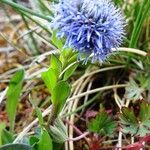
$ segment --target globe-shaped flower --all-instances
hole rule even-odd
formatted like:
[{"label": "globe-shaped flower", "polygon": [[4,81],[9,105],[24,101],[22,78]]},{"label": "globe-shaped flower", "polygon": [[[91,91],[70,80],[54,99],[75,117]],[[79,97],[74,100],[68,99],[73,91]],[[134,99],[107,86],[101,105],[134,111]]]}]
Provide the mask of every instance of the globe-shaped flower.
[{"label": "globe-shaped flower", "polygon": [[74,49],[75,50],[79,51],[80,57],[81,59],[82,54],[86,54],[86,60],[92,56],[92,61],[94,61],[98,60],[99,62],[103,62],[110,53],[112,53],[112,48],[116,49],[119,47],[123,40],[124,36],[124,31],[125,21],[120,9],[115,6],[114,3],[109,0],[61,0],[57,6],[56,8],[57,8],[55,19],[54,18],[53,23],[54,29],[58,29],[58,36],[62,38],[63,37],[67,38],[66,39],[65,47],[69,47]]}]

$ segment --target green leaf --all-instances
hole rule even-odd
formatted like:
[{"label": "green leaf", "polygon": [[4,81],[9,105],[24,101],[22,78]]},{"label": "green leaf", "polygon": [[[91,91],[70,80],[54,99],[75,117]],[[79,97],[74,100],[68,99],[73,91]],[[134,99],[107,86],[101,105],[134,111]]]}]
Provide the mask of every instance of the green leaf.
[{"label": "green leaf", "polygon": [[57,80],[57,78],[55,70],[51,68],[49,68],[48,71],[44,72],[41,74],[42,78],[42,79],[47,87],[50,93],[51,93],[56,84]]},{"label": "green leaf", "polygon": [[[150,88],[150,73],[143,73],[143,75],[140,71],[137,75],[137,79],[140,83],[141,87],[146,90],[149,90]],[[149,66],[148,64],[147,68]],[[146,68],[145,67],[145,69],[146,69]]]},{"label": "green leaf", "polygon": [[126,90],[125,97],[130,100],[137,100],[141,99],[141,94],[143,93],[143,89],[139,87],[133,79],[130,79],[130,86],[126,87]]},{"label": "green leaf", "polygon": [[76,63],[73,65],[68,69],[66,71],[64,74],[64,75],[63,79],[66,80],[72,75],[78,66],[78,63]]},{"label": "green leaf", "polygon": [[42,130],[42,134],[39,141],[37,150],[53,150],[52,142],[51,138],[46,130]]},{"label": "green leaf", "polygon": [[63,144],[68,138],[67,129],[63,122],[62,122],[58,117],[55,121],[53,126],[50,126],[50,133],[52,137],[54,142],[58,143],[62,143]]},{"label": "green leaf", "polygon": [[[134,108],[130,109],[126,107],[122,108],[122,114],[121,112],[120,116],[122,127],[122,131],[125,133],[129,133],[133,135],[137,135],[141,137],[145,136],[150,133],[150,104],[144,101],[140,101],[139,104],[139,113],[137,113],[137,110],[133,109]],[[135,114],[138,114],[136,117]]]},{"label": "green leaf", "polygon": [[120,118],[121,120],[122,128],[122,132],[132,134],[130,135],[134,135],[137,134],[139,129],[138,122],[138,121],[135,115],[133,110],[126,107],[123,107],[121,110]]},{"label": "green leaf", "polygon": [[0,123],[0,147],[3,143],[2,142],[2,136],[3,128],[4,130],[6,126],[4,122]]},{"label": "green leaf", "polygon": [[138,128],[138,132],[136,134],[141,136],[142,137],[147,136],[145,135],[150,134],[150,130],[146,127],[142,125],[143,126]]},{"label": "green leaf", "polygon": [[14,127],[16,112],[18,102],[22,88],[22,84],[24,79],[24,70],[19,70],[12,78],[10,81],[9,86],[6,97],[7,97],[6,105],[6,109],[8,114],[8,116],[10,123],[10,130],[13,131]]},{"label": "green leaf", "polygon": [[60,73],[62,68],[62,64],[60,60],[54,55],[51,55],[51,59],[50,63],[52,70],[53,68],[56,72],[57,77]]},{"label": "green leaf", "polygon": [[70,87],[68,83],[64,81],[61,81],[57,83],[53,90],[52,95],[52,103],[55,107],[56,111],[57,109],[57,114],[60,112],[66,101],[70,93],[71,88]]},{"label": "green leaf", "polygon": [[0,150],[33,150],[32,147],[29,146],[24,144],[8,144],[6,145],[1,147]]},{"label": "green leaf", "polygon": [[2,144],[4,145],[10,143],[12,143],[14,139],[14,138],[13,134],[5,129],[3,129],[1,137],[2,137]]},{"label": "green leaf", "polygon": [[30,145],[33,147],[39,142],[39,141],[38,137],[34,136],[31,136],[29,140]]},{"label": "green leaf", "polygon": [[97,133],[103,135],[110,135],[112,134],[114,129],[115,129],[116,125],[114,121],[109,117],[105,110],[102,111],[96,116],[97,117],[93,119],[89,122],[88,127],[89,131]]},{"label": "green leaf", "polygon": [[55,31],[54,30],[52,35],[51,40],[55,46],[58,46],[56,47],[60,50],[62,50],[64,45],[63,44],[62,40],[56,37],[58,36],[56,36],[57,32]]},{"label": "green leaf", "polygon": [[57,118],[54,123],[54,124],[58,129],[59,127],[59,129],[61,132],[62,133],[66,136],[67,136],[67,128],[66,127],[60,118]]},{"label": "green leaf", "polygon": [[53,142],[53,150],[62,150],[63,144]]},{"label": "green leaf", "polygon": [[144,122],[146,120],[150,119],[150,105],[149,104],[145,102],[141,102],[140,107],[140,111],[139,116],[141,121]]},{"label": "green leaf", "polygon": [[139,126],[134,125],[130,125],[128,126],[123,126],[122,131],[124,133],[133,135],[137,134],[138,130],[139,130],[138,127]]},{"label": "green leaf", "polygon": [[122,113],[122,117],[124,121],[134,123],[132,124],[137,123],[137,120],[135,115],[133,111],[133,110],[130,109],[126,107],[124,107],[121,109]]}]

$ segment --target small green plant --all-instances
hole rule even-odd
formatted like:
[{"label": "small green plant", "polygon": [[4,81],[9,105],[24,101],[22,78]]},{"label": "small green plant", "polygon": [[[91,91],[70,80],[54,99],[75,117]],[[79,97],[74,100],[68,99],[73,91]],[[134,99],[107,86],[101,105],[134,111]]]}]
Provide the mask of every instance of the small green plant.
[{"label": "small green plant", "polygon": [[133,109],[125,107],[121,109],[121,113],[120,116],[122,127],[122,131],[125,133],[129,133],[134,136],[136,135],[137,136],[143,137],[148,134],[150,133],[149,127],[150,121],[150,104],[148,102],[142,101],[138,103],[140,104],[139,105],[138,107]]},{"label": "small green plant", "polygon": [[98,114],[97,116],[96,114],[96,118],[93,119],[89,122],[88,127],[89,131],[92,132],[97,133],[99,135],[110,135],[108,136],[112,135],[113,132],[116,127],[116,124],[107,113],[103,108]]}]

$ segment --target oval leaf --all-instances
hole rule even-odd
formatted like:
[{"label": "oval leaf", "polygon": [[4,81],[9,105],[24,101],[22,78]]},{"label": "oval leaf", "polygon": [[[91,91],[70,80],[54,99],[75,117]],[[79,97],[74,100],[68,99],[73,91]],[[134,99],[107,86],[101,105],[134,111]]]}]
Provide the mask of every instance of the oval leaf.
[{"label": "oval leaf", "polygon": [[55,107],[57,111],[57,113],[59,113],[64,105],[70,93],[70,87],[68,83],[64,81],[61,81],[57,83],[53,90],[52,95],[52,102]]},{"label": "oval leaf", "polygon": [[61,62],[55,55],[51,55],[51,61],[50,62],[51,68],[55,70],[57,75],[59,75],[61,71],[62,67],[62,63]]},{"label": "oval leaf", "polygon": [[24,78],[24,70],[19,70],[12,78],[10,81],[8,90],[6,95],[7,99],[6,104],[6,108],[8,115],[10,123],[10,128],[12,132],[13,130],[15,121],[16,111],[17,106],[20,95],[22,89],[22,85]]},{"label": "oval leaf", "polygon": [[47,87],[50,93],[51,92],[52,92],[53,89],[56,84],[57,80],[57,78],[55,70],[51,68],[49,68],[49,70],[45,72],[43,72],[41,76],[42,76],[42,79]]},{"label": "oval leaf", "polygon": [[38,150],[52,150],[53,149],[52,146],[52,142],[51,138],[46,130],[44,130],[43,129],[42,134],[40,138],[40,140],[38,144]]}]

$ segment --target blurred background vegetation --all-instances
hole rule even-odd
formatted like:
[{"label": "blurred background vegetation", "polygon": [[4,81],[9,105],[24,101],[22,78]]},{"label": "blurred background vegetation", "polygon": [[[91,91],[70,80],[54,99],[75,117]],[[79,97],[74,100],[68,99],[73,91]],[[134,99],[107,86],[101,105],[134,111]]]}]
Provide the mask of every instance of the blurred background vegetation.
[{"label": "blurred background vegetation", "polygon": [[[95,150],[93,145],[96,145],[100,149],[113,149],[117,144],[118,147],[122,146],[128,149],[134,145],[137,150],[139,149],[133,144],[137,142],[141,147],[141,141],[149,141],[150,123],[149,124],[150,119],[149,108],[150,96],[150,11],[150,0],[114,0],[114,3],[120,7],[125,15],[127,25],[125,29],[126,31],[126,39],[121,47],[132,48],[135,50],[139,50],[146,52],[147,56],[122,51],[112,56],[102,64],[97,63],[84,65],[80,63],[77,69],[69,80],[72,86],[71,97],[102,87],[104,88],[90,94],[86,94],[82,97],[78,97],[66,104],[66,105],[61,113],[61,115],[66,125],[69,136],[71,138],[81,135],[89,128],[92,132],[89,136],[75,142],[71,141],[67,141],[65,145],[65,150],[88,149]],[[8,143],[12,143],[16,136],[18,134],[24,130],[36,117],[35,106],[39,108],[43,113],[50,106],[50,95],[41,78],[41,73],[49,67],[50,63],[50,55],[54,54],[58,54],[58,39],[57,44],[52,41],[52,31],[50,27],[50,23],[54,14],[54,4],[59,1],[47,0],[1,0],[0,3],[0,146]],[[25,70],[25,77],[22,91],[19,103],[15,103],[13,107],[17,109],[15,122],[14,131],[9,133],[9,140],[2,139],[2,129],[6,128],[4,132],[8,132],[10,128],[6,107],[6,94],[8,91],[8,87],[10,80],[15,73],[22,68]],[[99,111],[104,109],[111,116],[116,124],[114,133],[109,132],[109,136],[102,132],[95,134],[93,132],[98,132],[91,127],[93,122],[88,126],[89,119],[96,117]],[[139,116],[142,112],[149,117],[144,120],[147,124],[141,125],[142,120]],[[36,125],[37,122],[31,126],[29,135],[36,133],[36,129],[31,127]],[[117,84],[125,86],[118,89],[109,86]],[[145,149],[150,149],[149,144],[148,143],[144,145]],[[108,127],[106,130],[102,128],[97,130],[109,131]],[[105,111],[100,112],[108,117]],[[34,105],[30,102],[34,100]],[[132,122],[135,118],[136,122]],[[109,130],[113,130],[113,126]],[[25,133],[26,137],[29,134]],[[126,87],[127,84],[131,86]],[[110,126],[111,122],[107,125]],[[141,137],[144,138],[140,141]]]}]

